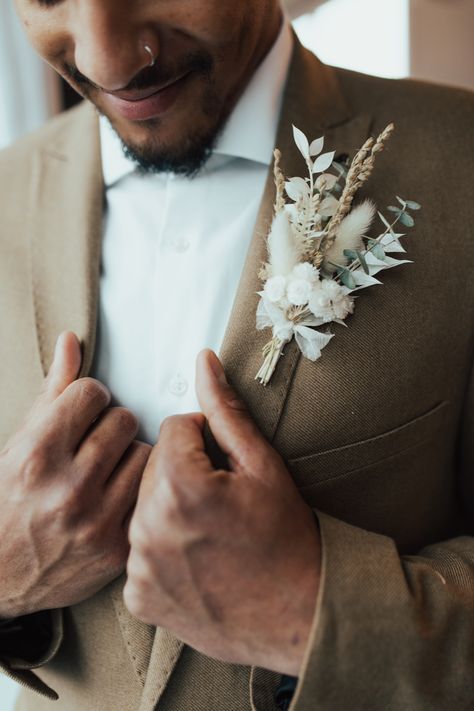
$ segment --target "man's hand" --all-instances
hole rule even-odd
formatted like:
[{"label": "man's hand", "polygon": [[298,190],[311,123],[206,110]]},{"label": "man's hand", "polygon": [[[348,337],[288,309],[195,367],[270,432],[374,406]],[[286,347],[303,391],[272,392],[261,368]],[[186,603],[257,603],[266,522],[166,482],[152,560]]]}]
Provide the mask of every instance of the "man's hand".
[{"label": "man's hand", "polygon": [[120,574],[124,568],[128,552],[127,534],[128,524],[150,449],[147,445],[133,441],[137,432],[137,419],[124,408],[109,408],[110,394],[102,384],[89,378],[76,380],[81,364],[80,344],[73,333],[65,333],[58,340],[54,361],[43,389],[22,427],[9,441],[0,455],[0,617],[7,618],[74,604],[88,597]]},{"label": "man's hand", "polygon": [[299,494],[280,456],[265,440],[226,381],[219,360],[210,350],[199,355],[197,369],[197,391],[202,410],[219,445],[229,458],[230,470],[214,470],[205,452],[203,437],[204,415],[194,414],[169,418],[162,425],[158,442],[149,460],[137,507],[130,528],[131,552],[128,564],[128,578],[124,595],[129,610],[144,621],[170,629],[189,645],[206,654],[229,662],[261,666],[283,673],[298,675],[315,610],[320,574],[320,542],[315,518]]}]

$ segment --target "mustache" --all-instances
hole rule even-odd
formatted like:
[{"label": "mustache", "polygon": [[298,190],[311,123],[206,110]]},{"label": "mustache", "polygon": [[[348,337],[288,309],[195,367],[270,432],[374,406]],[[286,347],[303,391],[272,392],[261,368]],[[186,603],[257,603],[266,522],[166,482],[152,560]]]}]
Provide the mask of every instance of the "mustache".
[{"label": "mustache", "polygon": [[[126,86],[121,87],[118,91],[131,91],[152,89],[157,86],[171,82],[179,76],[193,72],[210,78],[214,65],[214,58],[204,50],[197,50],[183,57],[180,63],[172,68],[167,68],[158,63],[152,67],[147,67],[139,72]],[[65,79],[76,88],[80,88],[80,93],[87,95],[93,90],[106,91],[86,76],[74,65],[65,62],[63,74]]]}]

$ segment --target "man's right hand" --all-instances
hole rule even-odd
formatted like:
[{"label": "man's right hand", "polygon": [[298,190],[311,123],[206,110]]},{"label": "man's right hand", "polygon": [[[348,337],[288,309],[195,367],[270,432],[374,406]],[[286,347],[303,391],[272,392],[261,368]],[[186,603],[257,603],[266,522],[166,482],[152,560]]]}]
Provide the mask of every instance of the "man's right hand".
[{"label": "man's right hand", "polygon": [[124,569],[128,553],[127,531],[129,519],[135,504],[142,475],[151,449],[148,445],[134,441],[139,427],[135,415],[123,408],[109,408],[110,394],[103,384],[90,378],[77,379],[81,363],[80,345],[74,333],[65,333],[59,338],[53,363],[41,393],[20,430],[11,437],[0,456],[0,618],[16,617],[42,610],[72,605],[86,599],[119,575]]}]

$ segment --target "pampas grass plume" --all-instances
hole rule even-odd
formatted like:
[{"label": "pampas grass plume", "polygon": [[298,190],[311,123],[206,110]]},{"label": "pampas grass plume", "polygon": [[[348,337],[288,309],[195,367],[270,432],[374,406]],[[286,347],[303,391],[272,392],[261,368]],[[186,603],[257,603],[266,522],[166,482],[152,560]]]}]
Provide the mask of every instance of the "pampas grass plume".
[{"label": "pampas grass plume", "polygon": [[273,221],[271,231],[268,240],[268,247],[270,272],[269,276],[288,276],[299,261],[299,255],[295,243],[290,222],[287,213],[283,210],[276,215]]},{"label": "pampas grass plume", "polygon": [[346,266],[349,260],[344,254],[344,250],[359,250],[363,249],[363,237],[368,230],[375,216],[376,207],[369,199],[353,209],[349,214],[341,223],[338,229],[335,241],[326,253],[325,258],[324,267],[326,271],[331,273],[335,271],[335,267],[331,264],[336,264],[342,266]]}]

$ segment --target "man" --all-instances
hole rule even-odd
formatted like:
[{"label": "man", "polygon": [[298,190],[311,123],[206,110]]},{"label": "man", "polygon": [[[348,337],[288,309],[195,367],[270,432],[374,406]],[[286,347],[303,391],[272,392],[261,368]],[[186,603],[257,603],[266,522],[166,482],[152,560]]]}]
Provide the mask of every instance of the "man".
[{"label": "man", "polygon": [[[470,94],[407,82],[389,82],[324,67],[298,44],[283,21],[277,1],[147,0],[132,5],[124,0],[16,0],[21,17],[34,47],[108,119],[99,121],[87,103],[2,155],[1,266],[2,452],[2,581],[0,605],[3,669],[29,687],[20,699],[20,710],[262,710],[286,708],[297,678],[293,711],[357,709],[469,709],[473,707],[474,564],[472,324],[473,320],[471,167],[474,102]],[[291,122],[346,155],[393,120],[398,129],[390,151],[380,159],[367,194],[383,207],[396,191],[423,203],[423,216],[407,246],[413,264],[385,278],[384,285],[360,297],[352,320],[315,365],[302,357],[290,343],[268,388],[254,381],[267,334],[255,331],[258,279],[274,197],[270,164],[274,143],[282,149],[286,175],[300,175],[304,167],[291,142]],[[125,540],[141,473],[145,474],[131,527],[129,556]],[[197,403],[190,384],[195,356],[206,345],[221,355],[204,350],[197,360]],[[128,556],[128,576],[123,603],[123,567]],[[47,371],[41,395],[29,409]],[[156,430],[167,415],[154,450]],[[95,338],[100,289],[99,331]]]}]

